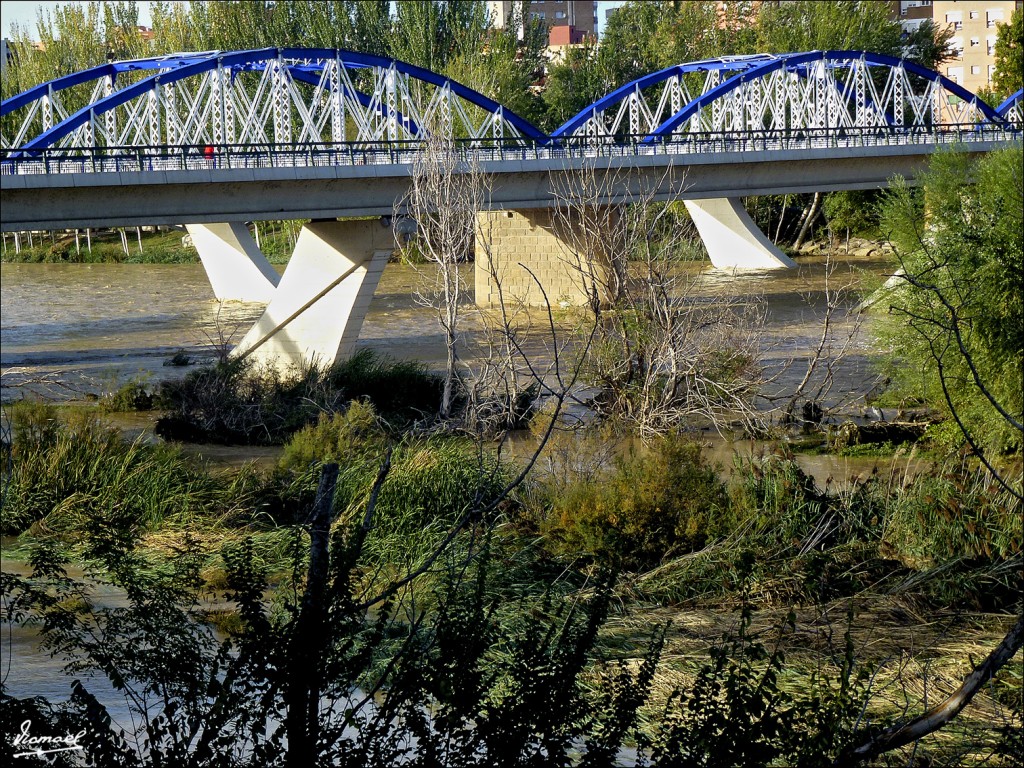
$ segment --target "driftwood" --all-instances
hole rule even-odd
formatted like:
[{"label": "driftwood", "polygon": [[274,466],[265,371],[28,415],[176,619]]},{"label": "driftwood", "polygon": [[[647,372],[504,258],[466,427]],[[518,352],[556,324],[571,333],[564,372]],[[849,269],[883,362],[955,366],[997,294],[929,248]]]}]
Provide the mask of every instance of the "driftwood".
[{"label": "driftwood", "polygon": [[848,749],[841,754],[835,764],[839,766],[868,760],[881,754],[912,743],[941,728],[959,714],[995,673],[1011,659],[1024,644],[1024,614],[1022,614],[1001,642],[977,668],[966,678],[961,686],[949,697],[920,716],[908,722],[890,727],[876,734],[861,744]]},{"label": "driftwood", "polygon": [[856,445],[886,443],[899,444],[918,441],[923,435],[929,424],[920,422],[883,422],[859,425],[853,422],[844,422],[836,430],[830,438],[831,447],[837,450]]}]

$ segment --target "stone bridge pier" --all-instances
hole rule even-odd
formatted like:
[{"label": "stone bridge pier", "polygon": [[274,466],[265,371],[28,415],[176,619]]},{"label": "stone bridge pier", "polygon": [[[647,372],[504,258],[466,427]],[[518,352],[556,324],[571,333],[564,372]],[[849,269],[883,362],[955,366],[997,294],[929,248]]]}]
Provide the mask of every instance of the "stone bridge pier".
[{"label": "stone bridge pier", "polygon": [[[613,242],[596,243],[603,235],[597,230],[602,222],[608,224],[609,239],[614,239],[613,209],[587,210],[576,223],[548,208],[493,211],[479,214],[475,256],[476,303],[482,307],[496,306],[501,301],[519,303],[528,306],[564,306],[585,304],[596,295],[601,301],[606,299],[604,288],[612,283],[608,269],[610,252],[619,246]],[[728,270],[743,269],[758,270],[796,267],[794,263],[758,229],[737,198],[714,198],[684,201],[714,267]],[[584,258],[587,252],[595,254],[596,258]],[[566,232],[565,227],[573,227],[576,231]]]}]

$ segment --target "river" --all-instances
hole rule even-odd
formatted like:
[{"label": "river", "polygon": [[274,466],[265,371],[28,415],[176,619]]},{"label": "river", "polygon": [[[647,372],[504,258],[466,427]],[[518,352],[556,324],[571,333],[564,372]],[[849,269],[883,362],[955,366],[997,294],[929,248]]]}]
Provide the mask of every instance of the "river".
[{"label": "river", "polygon": [[[181,350],[194,362],[208,361],[240,339],[261,312],[261,305],[215,301],[201,265],[89,264],[1,264],[0,269],[0,369],[3,400],[9,400],[30,391],[58,400],[90,399],[134,378],[154,382],[183,375],[185,368],[164,365]],[[765,301],[768,315],[763,337],[767,365],[779,367],[783,361],[797,361],[779,381],[779,390],[803,374],[800,362],[817,343],[824,311],[825,261],[821,256],[801,257],[799,269],[730,273],[696,265],[701,272],[703,293]],[[417,300],[416,291],[429,289],[432,277],[425,269],[391,263],[385,270],[362,330],[359,344],[398,358],[416,358],[436,367],[444,358],[443,339],[432,310]],[[837,404],[870,388],[874,375],[866,362],[871,340],[862,328],[837,371],[838,387],[831,400]],[[845,257],[832,278],[833,286],[846,281],[858,288],[880,284],[890,267],[884,259],[873,256]],[[839,338],[854,327],[857,315],[849,311],[860,298],[851,293],[842,304],[834,325]],[[472,285],[472,266],[466,266],[464,275]],[[467,302],[470,326],[476,310]]]},{"label": "river", "polygon": [[[263,310],[260,304],[215,301],[201,265],[89,264],[0,264],[0,394],[5,401],[32,395],[58,401],[89,401],[133,379],[149,384],[184,375],[191,367],[166,364],[181,351],[194,363],[210,362],[240,339]],[[797,269],[728,273],[698,263],[682,267],[701,277],[700,294],[764,303],[766,318],[761,337],[763,364],[774,380],[766,388],[770,395],[792,391],[806,371],[806,360],[819,342],[826,306],[825,287],[851,286],[832,317],[836,346],[851,341],[834,371],[835,383],[824,400],[841,418],[858,417],[864,412],[864,396],[879,379],[871,363],[871,317],[854,311],[864,292],[883,282],[892,266],[882,254],[861,249],[840,259],[830,275],[823,255],[800,256]],[[413,358],[440,369],[445,358],[444,339],[433,311],[417,297],[431,289],[435,276],[426,268],[394,263],[387,265],[365,321],[359,344],[395,358]],[[870,470],[874,462],[811,455],[800,460],[819,481]],[[205,447],[201,451],[215,461],[233,463],[249,458],[274,459],[275,451]],[[730,467],[734,451],[760,449],[708,433],[712,457]],[[130,433],[148,432],[152,418],[125,416],[123,423]],[[483,319],[466,294],[467,327],[480,328]],[[539,356],[546,354],[545,333],[538,333],[533,346]],[[462,269],[466,284],[472,286],[472,264]],[[543,330],[546,318],[538,311],[535,325]]]}]

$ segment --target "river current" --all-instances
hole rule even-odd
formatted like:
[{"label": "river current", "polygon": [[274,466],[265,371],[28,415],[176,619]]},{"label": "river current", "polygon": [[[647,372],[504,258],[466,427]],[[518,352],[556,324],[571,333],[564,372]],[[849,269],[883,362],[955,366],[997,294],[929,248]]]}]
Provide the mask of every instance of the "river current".
[{"label": "river current", "polygon": [[[10,400],[31,391],[52,399],[77,400],[102,394],[131,379],[155,381],[182,375],[187,368],[164,365],[180,351],[193,362],[208,361],[240,339],[262,311],[262,305],[215,301],[201,265],[90,264],[1,264],[0,269],[0,368],[3,400]],[[768,313],[763,335],[767,365],[804,359],[817,343],[824,311],[825,262],[822,256],[806,256],[796,270],[728,273],[694,265],[702,272],[702,291],[713,295],[763,301]],[[397,358],[415,358],[436,366],[444,359],[443,339],[433,310],[417,299],[417,292],[430,289],[434,277],[423,268],[391,263],[385,270],[362,330],[359,344]],[[839,370],[837,400],[869,387],[873,374],[863,363],[871,338],[861,328]],[[880,284],[890,267],[884,259],[873,255],[844,258],[831,278],[832,284],[851,283],[856,290]],[[842,303],[834,319],[837,338],[853,328],[857,315],[851,311],[861,296],[852,291]],[[465,278],[472,285],[472,266],[465,266]],[[784,372],[780,387],[793,377]],[[467,295],[467,310],[472,316],[471,296]],[[803,368],[792,364],[793,376]]]}]

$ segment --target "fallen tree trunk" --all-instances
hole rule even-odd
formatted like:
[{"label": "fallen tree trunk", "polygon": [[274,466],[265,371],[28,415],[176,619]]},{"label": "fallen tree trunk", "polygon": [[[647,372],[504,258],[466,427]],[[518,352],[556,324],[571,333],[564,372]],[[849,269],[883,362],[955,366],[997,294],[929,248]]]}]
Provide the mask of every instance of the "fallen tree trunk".
[{"label": "fallen tree trunk", "polygon": [[835,451],[852,446],[866,444],[878,444],[888,442],[896,445],[909,442],[914,442],[920,439],[929,425],[921,422],[883,422],[859,425],[851,421],[842,423],[830,437],[830,445]]}]

